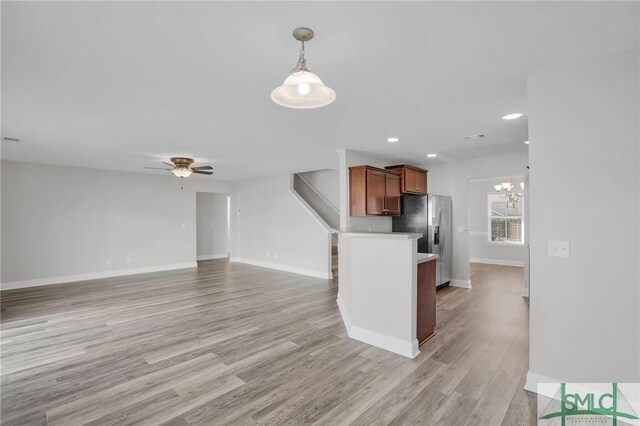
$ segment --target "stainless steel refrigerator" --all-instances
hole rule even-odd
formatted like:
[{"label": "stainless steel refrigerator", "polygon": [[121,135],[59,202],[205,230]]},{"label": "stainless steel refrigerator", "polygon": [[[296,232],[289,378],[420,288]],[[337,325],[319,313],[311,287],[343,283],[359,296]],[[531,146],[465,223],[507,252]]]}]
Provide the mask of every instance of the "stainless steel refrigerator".
[{"label": "stainless steel refrigerator", "polygon": [[434,253],[439,255],[436,265],[436,287],[447,285],[450,281],[452,273],[452,205],[451,198],[447,196],[428,194],[424,196],[404,195],[401,199],[401,206],[402,216],[393,217],[393,232],[413,232],[422,233],[423,237],[418,240],[418,253]]}]

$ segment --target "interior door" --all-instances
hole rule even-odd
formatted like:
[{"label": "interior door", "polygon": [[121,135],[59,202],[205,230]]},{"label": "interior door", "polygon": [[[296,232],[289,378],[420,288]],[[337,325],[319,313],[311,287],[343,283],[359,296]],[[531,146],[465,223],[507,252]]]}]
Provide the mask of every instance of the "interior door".
[{"label": "interior door", "polygon": [[389,215],[394,215],[398,216],[401,214],[400,195],[400,177],[396,175],[386,174],[385,179],[385,185],[386,207],[387,211],[385,212]]},{"label": "interior door", "polygon": [[367,193],[366,198],[367,205],[366,210],[367,215],[383,215],[385,212],[385,188],[386,184],[385,173],[372,170],[366,170],[366,189]]}]

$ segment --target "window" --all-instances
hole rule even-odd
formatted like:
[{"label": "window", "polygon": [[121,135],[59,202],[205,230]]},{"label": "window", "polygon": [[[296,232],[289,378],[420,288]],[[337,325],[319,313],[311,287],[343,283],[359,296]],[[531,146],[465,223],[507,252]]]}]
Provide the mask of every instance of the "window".
[{"label": "window", "polygon": [[[502,194],[494,193],[488,193],[489,227],[489,241],[494,243],[515,244],[524,244],[523,206],[524,198],[520,198],[519,202],[508,202]],[[521,196],[524,194],[518,192]]]}]

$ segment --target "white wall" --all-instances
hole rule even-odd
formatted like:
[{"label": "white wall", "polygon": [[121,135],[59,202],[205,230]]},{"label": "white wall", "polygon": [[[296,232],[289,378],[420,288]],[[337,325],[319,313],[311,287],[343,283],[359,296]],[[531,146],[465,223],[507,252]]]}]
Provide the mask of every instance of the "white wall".
[{"label": "white wall", "polygon": [[[494,185],[509,181],[507,177],[492,179],[483,179],[479,181],[470,181],[468,189],[468,205],[469,213],[468,222],[469,244],[469,254],[471,262],[476,262],[512,266],[524,266],[526,251],[525,245],[518,245],[494,243],[489,241],[488,200],[488,192],[495,192]],[[523,176],[513,176],[513,182],[516,186],[525,180]]]},{"label": "white wall", "polygon": [[[502,176],[521,175],[526,172],[526,167],[528,163],[528,156],[526,152],[513,154],[479,158],[461,161],[443,162],[434,162],[418,166],[428,170],[428,191],[434,194],[451,196],[452,200],[453,250],[453,278],[459,286],[470,281],[469,268],[469,236],[467,231],[468,217],[468,179],[486,178],[496,176]],[[523,141],[517,141],[516,143],[523,143]]]},{"label": "white wall", "polygon": [[339,285],[338,304],[349,337],[412,358],[418,355],[418,342],[416,337],[417,299],[417,240],[420,234],[380,234],[368,233],[341,233],[339,240]]},{"label": "white wall", "polygon": [[[532,75],[528,80],[530,154],[531,274],[530,363],[527,388],[535,391],[535,383],[546,378],[570,382],[640,382],[640,164],[639,51],[634,50]],[[566,240],[570,242],[570,258],[548,257],[548,240]]]},{"label": "white wall", "polygon": [[228,222],[227,195],[214,193],[196,192],[196,224],[197,260],[203,260],[221,258],[227,257],[229,251],[228,246],[229,235],[228,228]]},{"label": "white wall", "polygon": [[373,157],[360,152],[346,149],[338,150],[340,169],[339,167],[340,179],[340,229],[344,232],[391,232],[392,228],[392,217],[351,217],[349,214],[349,167],[364,165],[368,165],[380,168],[390,165],[388,161]]},{"label": "white wall", "polygon": [[196,189],[217,192],[234,193],[234,184],[203,179],[189,179],[184,182],[185,190],[180,190],[180,181],[176,177],[139,173],[131,173],[6,161],[1,162],[2,289],[95,278],[130,273],[195,266],[196,252],[195,222],[196,218]]},{"label": "white wall", "polygon": [[324,169],[326,170],[320,170],[300,173],[301,176],[310,184],[335,208],[339,211],[340,201],[340,174],[338,170]]},{"label": "white wall", "polygon": [[237,225],[235,233],[236,250],[232,260],[324,278],[331,278],[331,262],[330,245],[331,235],[298,200],[291,192],[291,179],[288,175],[238,182],[236,188],[236,213]]}]

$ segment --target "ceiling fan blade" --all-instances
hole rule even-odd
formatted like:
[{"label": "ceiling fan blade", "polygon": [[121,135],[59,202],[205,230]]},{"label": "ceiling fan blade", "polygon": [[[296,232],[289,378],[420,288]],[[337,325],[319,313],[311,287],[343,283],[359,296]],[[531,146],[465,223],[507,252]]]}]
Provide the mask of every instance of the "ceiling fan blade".
[{"label": "ceiling fan blade", "polygon": [[142,167],[145,169],[149,169],[162,170],[171,171],[172,169],[161,168],[151,167]]},{"label": "ceiling fan blade", "polygon": [[213,167],[208,165],[208,166],[191,167],[192,170],[213,170]]},{"label": "ceiling fan blade", "polygon": [[215,172],[209,171],[204,171],[196,170],[192,170],[192,173],[197,174],[211,175]]},{"label": "ceiling fan blade", "polygon": [[173,168],[174,167],[176,166],[174,164],[163,161],[162,162],[162,163]]}]

